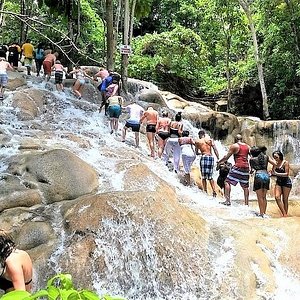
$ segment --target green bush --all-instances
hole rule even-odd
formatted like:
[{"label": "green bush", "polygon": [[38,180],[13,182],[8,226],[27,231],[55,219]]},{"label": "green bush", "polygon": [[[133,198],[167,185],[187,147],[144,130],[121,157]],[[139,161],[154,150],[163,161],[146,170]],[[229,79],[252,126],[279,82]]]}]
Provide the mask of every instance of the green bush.
[{"label": "green bush", "polygon": [[45,299],[54,300],[125,300],[125,298],[111,296],[107,295],[99,296],[93,292],[86,290],[76,290],[73,285],[72,278],[70,274],[59,274],[48,280],[46,288],[39,291],[33,294],[26,291],[12,291],[4,295],[0,299],[3,300],[27,300],[40,299],[47,300]]}]

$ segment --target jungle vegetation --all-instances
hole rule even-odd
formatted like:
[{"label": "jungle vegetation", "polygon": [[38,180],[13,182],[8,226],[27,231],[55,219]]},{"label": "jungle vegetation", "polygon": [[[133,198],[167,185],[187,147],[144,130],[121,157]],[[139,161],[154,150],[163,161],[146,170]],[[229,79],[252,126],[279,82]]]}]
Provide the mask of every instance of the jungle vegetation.
[{"label": "jungle vegetation", "polygon": [[[241,115],[252,115],[267,119],[295,119],[300,117],[300,68],[299,64],[300,48],[300,2],[296,0],[56,0],[0,0],[0,42],[7,43],[14,41],[22,43],[29,37],[36,43],[43,41],[60,51],[66,62],[94,65],[102,65],[121,72],[125,79],[127,76],[153,82],[161,88],[175,93],[190,101],[205,98],[227,99],[227,111]],[[119,49],[122,44],[131,45],[132,55],[120,55]]]}]

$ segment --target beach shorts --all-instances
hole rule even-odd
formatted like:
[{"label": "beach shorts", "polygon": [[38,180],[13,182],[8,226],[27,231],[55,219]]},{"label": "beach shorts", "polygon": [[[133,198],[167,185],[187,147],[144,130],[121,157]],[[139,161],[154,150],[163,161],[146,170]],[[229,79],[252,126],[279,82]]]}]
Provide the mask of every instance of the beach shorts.
[{"label": "beach shorts", "polygon": [[213,173],[214,161],[214,157],[212,156],[207,155],[203,155],[200,160],[200,167],[202,178],[203,179],[212,180]]},{"label": "beach shorts", "polygon": [[49,61],[43,61],[43,64],[44,74],[49,75],[51,75],[51,71],[52,63]]},{"label": "beach shorts", "polygon": [[6,74],[0,74],[0,86],[2,86],[3,87],[7,85],[8,81],[8,75]]},{"label": "beach shorts", "polygon": [[154,124],[147,124],[146,128],[146,132],[148,132],[155,133],[156,131],[156,125]]},{"label": "beach shorts", "polygon": [[261,189],[265,189],[269,190],[270,182],[270,176],[266,173],[256,173],[254,178],[253,191],[255,191]]},{"label": "beach shorts", "polygon": [[233,166],[230,171],[225,181],[225,182],[235,186],[239,183],[240,183],[241,187],[246,188],[250,187],[249,186],[249,168],[241,168],[234,166]]},{"label": "beach shorts", "polygon": [[55,84],[61,84],[63,81],[63,72],[61,71],[56,71],[55,74]]},{"label": "beach shorts", "polygon": [[119,117],[121,114],[121,109],[120,105],[112,105],[108,107],[108,113],[110,118],[119,118]]},{"label": "beach shorts", "polygon": [[277,177],[276,184],[277,185],[283,187],[292,188],[292,182],[290,178],[288,177]]},{"label": "beach shorts", "polygon": [[139,132],[140,128],[140,124],[138,123],[132,123],[127,121],[125,125],[125,127],[130,128],[131,128],[133,132]]},{"label": "beach shorts", "polygon": [[31,58],[26,58],[25,56],[24,61],[24,66],[26,67],[30,67],[31,68],[32,67],[32,63],[33,59]]}]

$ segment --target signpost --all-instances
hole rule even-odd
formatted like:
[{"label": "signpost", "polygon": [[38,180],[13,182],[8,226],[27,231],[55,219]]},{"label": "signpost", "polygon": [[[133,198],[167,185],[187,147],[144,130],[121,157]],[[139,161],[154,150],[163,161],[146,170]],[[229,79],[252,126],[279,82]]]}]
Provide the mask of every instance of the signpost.
[{"label": "signpost", "polygon": [[120,52],[121,54],[130,55],[132,52],[131,46],[129,45],[121,45],[120,48]]}]

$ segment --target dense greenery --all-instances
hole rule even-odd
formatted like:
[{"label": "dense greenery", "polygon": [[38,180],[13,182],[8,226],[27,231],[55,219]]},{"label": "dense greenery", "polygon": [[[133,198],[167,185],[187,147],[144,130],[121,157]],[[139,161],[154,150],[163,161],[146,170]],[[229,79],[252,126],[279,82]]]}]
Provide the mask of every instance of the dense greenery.
[{"label": "dense greenery", "polygon": [[124,298],[105,295],[101,297],[93,292],[86,290],[78,290],[73,286],[72,278],[70,274],[59,274],[48,280],[47,284],[46,289],[40,290],[33,294],[26,291],[12,291],[4,295],[0,299],[3,300],[32,300],[36,299],[63,300],[125,300]]},{"label": "dense greenery", "polygon": [[[262,117],[261,94],[252,38],[249,26],[249,20],[240,5],[241,0],[131,0],[130,4],[135,6],[135,14],[132,43],[133,53],[129,59],[128,76],[156,82],[162,89],[169,90],[189,99],[210,95],[227,94],[229,89],[233,95],[236,103],[230,111],[239,114],[253,114]],[[271,117],[275,119],[290,118],[299,118],[300,114],[299,62],[300,50],[300,2],[296,0],[243,0],[250,7],[258,42],[260,61],[263,66],[266,89]],[[121,39],[123,8],[119,5],[124,1],[110,0],[63,0],[53,1],[39,0],[37,6],[35,1],[24,0],[28,7],[26,14],[52,26],[46,26],[29,21],[26,31],[35,42],[48,38],[58,44],[73,61],[87,64],[104,63],[106,52],[105,30],[107,26],[105,16],[105,2],[113,2],[115,30],[115,68],[120,70],[120,57],[117,47],[122,43]],[[3,42],[8,43],[12,40],[20,40],[20,19],[10,15],[6,15],[0,31]],[[4,10],[8,11],[19,12],[21,1],[6,0]]]}]

